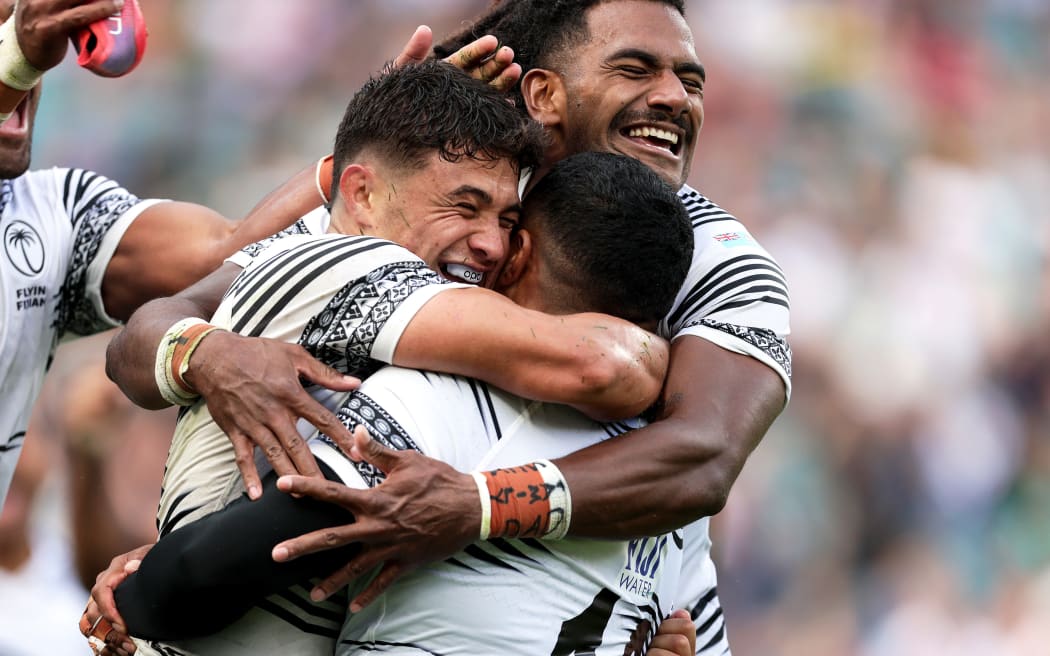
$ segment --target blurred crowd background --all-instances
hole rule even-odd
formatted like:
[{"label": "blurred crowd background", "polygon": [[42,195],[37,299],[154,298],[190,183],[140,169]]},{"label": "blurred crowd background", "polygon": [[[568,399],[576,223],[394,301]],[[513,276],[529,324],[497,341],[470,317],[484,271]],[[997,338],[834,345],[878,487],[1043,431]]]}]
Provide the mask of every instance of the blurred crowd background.
[{"label": "blurred crowd background", "polygon": [[[689,0],[688,15],[707,71],[706,120],[689,182],[743,220],[788,273],[792,294],[794,393],[789,406],[749,462],[712,530],[731,642],[737,656],[1043,655],[1050,643],[1050,302],[1050,77],[1050,4],[1042,0]],[[95,78],[68,61],[47,76],[36,132],[34,166],[77,165],[111,176],[139,195],[193,200],[240,217],[267,191],[330,150],[335,127],[350,94],[425,22],[440,38],[486,7],[487,0],[140,0],[151,31],[147,55],[135,74],[117,81]],[[30,431],[45,459],[27,478],[43,481],[33,504],[9,502],[0,526],[0,544],[28,516],[40,565],[33,576],[0,571],[0,590],[27,590],[33,578],[56,609],[56,591],[68,587],[70,603],[53,612],[73,633],[86,593],[75,581],[77,570],[88,584],[114,551],[149,542],[171,415],[132,410],[101,373],[102,337],[64,346]],[[74,653],[28,639],[29,621],[12,619],[31,599],[0,593],[1,635],[16,631],[21,649],[0,644],[1,654]]]}]

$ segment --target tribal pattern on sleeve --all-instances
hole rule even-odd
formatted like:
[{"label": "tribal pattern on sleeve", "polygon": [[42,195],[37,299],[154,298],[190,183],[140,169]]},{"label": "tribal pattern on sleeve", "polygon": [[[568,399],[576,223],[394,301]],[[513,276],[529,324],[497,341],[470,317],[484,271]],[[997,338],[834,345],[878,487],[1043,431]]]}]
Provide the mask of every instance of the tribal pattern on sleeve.
[{"label": "tribal pattern on sleeve", "polygon": [[759,349],[766,354],[774,361],[781,365],[789,378],[792,374],[792,351],[787,341],[770,330],[728,324],[708,319],[703,319],[689,323],[686,327],[699,325],[726,333],[744,341]]},{"label": "tribal pattern on sleeve", "polygon": [[[373,439],[389,449],[422,451],[413,440],[403,426],[380,405],[366,394],[355,392],[338,410],[336,414],[339,421],[351,431],[358,425],[363,425]],[[364,461],[353,463],[365,483],[371,488],[385,480],[385,473]],[[323,434],[319,437],[335,449],[339,448],[328,436]]]},{"label": "tribal pattern on sleeve", "polygon": [[241,249],[241,251],[253,258],[268,246],[278,239],[291,235],[310,234],[311,232],[301,217],[295,223],[275,234],[248,245]]},{"label": "tribal pattern on sleeve", "polygon": [[339,371],[350,373],[359,377],[366,377],[383,365],[370,357],[375,341],[385,323],[404,300],[421,287],[449,282],[420,262],[392,263],[378,267],[361,279],[355,280],[345,286],[332,298],[323,311],[311,318],[305,328],[299,342],[313,356]]},{"label": "tribal pattern on sleeve", "polygon": [[60,298],[54,326],[59,335],[67,330],[82,335],[89,335],[111,328],[112,324],[99,314],[90,299],[86,298],[87,270],[98,251],[104,236],[118,219],[140,200],[113,182],[95,173],[74,169],[68,172],[65,179],[64,198],[74,229],[74,239],[68,273],[59,292]]}]

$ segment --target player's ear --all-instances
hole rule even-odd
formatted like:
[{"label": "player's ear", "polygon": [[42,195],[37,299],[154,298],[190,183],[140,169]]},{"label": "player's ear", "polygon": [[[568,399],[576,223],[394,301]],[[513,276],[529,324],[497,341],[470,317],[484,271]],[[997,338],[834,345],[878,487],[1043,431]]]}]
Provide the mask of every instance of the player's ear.
[{"label": "player's ear", "polygon": [[497,288],[502,289],[513,285],[520,279],[527,269],[532,253],[532,237],[526,228],[518,228],[512,234],[509,247],[507,260],[497,280]]},{"label": "player's ear", "polygon": [[339,198],[337,202],[343,203],[359,225],[363,227],[371,225],[370,218],[375,207],[373,193],[377,181],[375,171],[368,167],[360,164],[350,164],[342,172],[339,179]]},{"label": "player's ear", "polygon": [[520,86],[527,110],[531,117],[549,129],[561,124],[565,115],[567,105],[565,85],[560,75],[553,71],[545,69],[535,68],[527,72],[522,78]]}]

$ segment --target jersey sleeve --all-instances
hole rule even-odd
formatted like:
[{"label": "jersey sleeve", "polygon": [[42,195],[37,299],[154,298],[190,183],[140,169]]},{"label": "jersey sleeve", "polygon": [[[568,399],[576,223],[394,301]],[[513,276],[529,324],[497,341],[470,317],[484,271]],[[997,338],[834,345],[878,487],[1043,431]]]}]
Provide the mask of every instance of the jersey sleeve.
[{"label": "jersey sleeve", "polygon": [[93,172],[80,169],[54,168],[33,172],[29,175],[51,177],[46,183],[54,186],[55,210],[68,220],[72,229],[71,258],[61,290],[56,322],[59,331],[85,335],[97,333],[120,324],[105,311],[101,292],[102,282],[109,263],[122,237],[130,225],[145,209],[163,200],[141,200],[109,178]]},{"label": "jersey sleeve", "polygon": [[322,235],[326,232],[330,217],[327,210],[323,207],[319,207],[302,217],[290,226],[279,232],[247,246],[228,257],[225,261],[233,263],[242,268],[247,267],[255,257],[276,241],[285,237],[293,235]]},{"label": "jersey sleeve", "polygon": [[371,237],[328,235],[318,236],[291,236],[278,240],[258,255],[233,283],[212,322],[244,335],[267,337],[300,344],[317,359],[342,372],[364,378],[392,358],[400,337],[413,315],[432,297],[446,290],[467,286],[444,279],[408,250],[391,242]]},{"label": "jersey sleeve", "polygon": [[731,351],[750,356],[773,368],[782,379],[790,397],[791,387],[791,351],[788,342],[790,305],[786,278],[780,266],[737,219],[687,186],[679,194],[688,211],[694,229],[695,245],[691,268],[670,312],[660,326],[660,334],[672,340],[688,335],[705,339]]},{"label": "jersey sleeve", "polygon": [[[493,433],[491,410],[486,384],[469,378],[387,365],[371,376],[335,410],[337,418],[350,430],[359,425],[364,426],[372,437],[386,447],[397,450],[414,450],[444,462],[461,471],[471,470],[491,446],[490,437]],[[333,470],[342,482],[353,487],[375,487],[386,477],[382,472],[366,462],[355,463],[346,458],[326,436],[317,433],[310,443],[314,454]]]}]

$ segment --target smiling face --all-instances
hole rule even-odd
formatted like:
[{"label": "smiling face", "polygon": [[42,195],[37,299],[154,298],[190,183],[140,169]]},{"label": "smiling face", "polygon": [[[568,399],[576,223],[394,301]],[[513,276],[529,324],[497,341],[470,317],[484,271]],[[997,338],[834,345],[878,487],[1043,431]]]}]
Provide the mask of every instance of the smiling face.
[{"label": "smiling face", "polygon": [[518,193],[518,169],[508,160],[484,161],[464,157],[455,162],[445,161],[435,152],[427,157],[421,169],[401,170],[396,177],[377,172],[372,195],[372,216],[374,228],[368,233],[396,242],[416,254],[432,268],[453,280],[490,286],[506,254],[512,229],[519,223],[521,209]]},{"label": "smiling face", "polygon": [[560,133],[564,155],[591,150],[620,153],[642,161],[671,184],[677,186],[685,183],[703,118],[703,88],[705,75],[695,51],[691,32],[684,18],[672,7],[662,3],[642,0],[615,0],[597,5],[588,10],[587,21],[590,37],[586,42],[566,53],[559,71],[567,96]]},{"label": "smiling face", "polygon": [[[9,118],[0,125],[0,178],[7,179],[19,176],[28,169],[30,162],[32,128],[39,100],[41,84],[37,84],[22,100]],[[0,0],[0,20],[5,20],[10,16],[14,5],[13,0]]]}]

